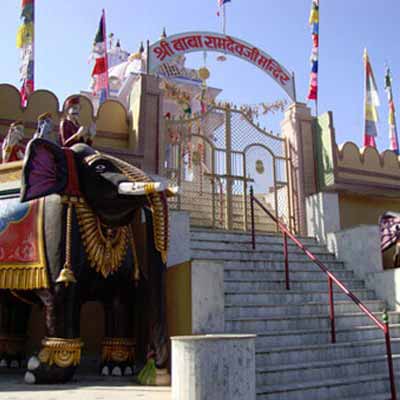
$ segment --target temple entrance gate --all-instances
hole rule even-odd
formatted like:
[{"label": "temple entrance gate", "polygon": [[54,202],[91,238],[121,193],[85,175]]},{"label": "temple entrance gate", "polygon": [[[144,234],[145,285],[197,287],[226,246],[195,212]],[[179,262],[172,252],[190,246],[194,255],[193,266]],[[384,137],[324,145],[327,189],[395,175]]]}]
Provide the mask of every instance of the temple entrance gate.
[{"label": "temple entrance gate", "polygon": [[[172,201],[172,207],[178,210],[187,210],[191,212],[192,224],[224,229],[248,230],[250,226],[250,214],[249,189],[252,184],[258,199],[293,231],[297,231],[298,202],[296,189],[292,187],[296,173],[289,157],[287,141],[278,135],[263,130],[250,119],[243,111],[229,107],[214,106],[198,116],[175,120],[171,118],[165,118],[165,140],[166,144],[165,165],[167,176],[181,188],[181,194]],[[294,75],[269,54],[257,47],[239,38],[214,32],[185,32],[169,36],[163,35],[160,40],[152,44],[148,42],[146,67],[148,74],[174,74],[170,63],[187,53],[198,52],[216,52],[239,58],[254,65],[279,85],[292,101],[296,103],[296,95]],[[255,216],[256,230],[275,231],[277,227],[258,208]],[[292,193],[296,193],[296,202],[292,198]]]},{"label": "temple entrance gate", "polygon": [[[176,120],[165,118],[166,147],[165,166],[167,177],[181,188],[181,193],[170,203],[173,209],[190,211],[192,225],[232,230],[248,230],[250,226],[249,188],[252,184],[257,198],[270,210],[289,226],[291,230],[296,231],[296,222],[291,191],[291,163],[287,153],[287,141],[278,135],[265,131],[251,121],[243,111],[234,108],[215,106],[205,113],[196,117]],[[276,226],[258,209],[255,216],[256,229],[262,231],[276,231]]]}]

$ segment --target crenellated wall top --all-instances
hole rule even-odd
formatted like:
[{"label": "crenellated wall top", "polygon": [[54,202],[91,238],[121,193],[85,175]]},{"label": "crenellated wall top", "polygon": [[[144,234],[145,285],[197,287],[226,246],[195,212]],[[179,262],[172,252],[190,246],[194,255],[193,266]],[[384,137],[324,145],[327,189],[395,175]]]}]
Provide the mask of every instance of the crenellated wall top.
[{"label": "crenellated wall top", "polygon": [[372,171],[382,172],[386,171],[390,173],[398,173],[400,178],[400,157],[394,152],[390,150],[386,150],[380,153],[376,148],[368,147],[363,147],[359,148],[354,142],[349,141],[337,146],[338,165],[345,167],[362,169]]},{"label": "crenellated wall top", "polygon": [[318,186],[320,191],[345,191],[359,193],[366,193],[370,195],[380,195],[400,197],[400,157],[394,152],[390,150],[386,150],[380,153],[375,148],[369,147],[359,147],[354,143],[350,141],[340,145],[336,145],[336,140],[332,114],[331,112],[320,116],[316,121],[315,138],[315,158],[317,161],[317,172]]},{"label": "crenellated wall top", "polygon": [[[23,120],[25,127],[25,133],[28,140],[35,132],[37,117],[42,114],[49,111],[52,115],[56,131],[63,114],[64,106],[69,97],[62,104],[53,92],[46,90],[37,90],[30,96],[26,107],[22,107],[20,94],[17,88],[8,84],[0,84],[0,136],[2,137],[6,134],[9,124],[16,120]],[[77,94],[80,98],[81,110],[81,123],[85,125],[89,125],[94,122],[96,124],[97,134],[95,138],[94,145],[102,148],[117,149],[126,149],[129,145],[130,126],[131,126],[126,108],[118,100],[108,100],[101,105],[95,116],[93,104],[90,99],[82,95]]]}]

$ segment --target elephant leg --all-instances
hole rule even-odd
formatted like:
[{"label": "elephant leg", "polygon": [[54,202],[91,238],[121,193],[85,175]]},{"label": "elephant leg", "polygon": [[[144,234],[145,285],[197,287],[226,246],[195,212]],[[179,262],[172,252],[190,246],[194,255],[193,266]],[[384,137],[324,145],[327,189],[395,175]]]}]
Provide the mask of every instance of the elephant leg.
[{"label": "elephant leg", "polygon": [[21,367],[25,359],[25,348],[26,336],[31,307],[30,304],[15,292],[11,293],[10,291],[2,290],[0,293],[0,368],[3,367],[16,368]]},{"label": "elephant leg", "polygon": [[101,375],[126,376],[133,375],[134,370],[135,350],[135,340],[132,336],[132,311],[133,303],[127,299],[119,295],[114,297],[109,301],[104,304],[105,316],[105,332],[106,336],[103,341],[102,345],[101,366]]},{"label": "elephant leg", "polygon": [[[148,362],[138,377],[141,384],[170,385],[170,376],[167,369],[169,360],[169,339],[167,330],[166,313],[166,266],[163,262],[160,254],[155,247],[153,231],[152,214],[149,210],[145,210],[147,234],[148,268],[148,276],[143,285],[145,303],[143,304],[145,311],[145,320],[147,321],[148,343],[148,351],[147,356]],[[153,362],[155,366],[155,375],[151,371]],[[148,380],[148,376],[154,376]]]},{"label": "elephant leg", "polygon": [[38,293],[45,307],[46,327],[47,336],[42,341],[42,346],[39,353],[31,357],[28,362],[28,370],[25,375],[25,381],[28,383],[64,383],[72,379],[76,369],[80,362],[82,343],[80,337],[80,299],[76,283],[65,288],[63,284],[58,286],[55,295],[48,290],[43,290]]},{"label": "elephant leg", "polygon": [[400,242],[398,241],[397,240],[395,247],[395,253],[393,257],[394,267],[398,267],[399,266],[400,256]]}]

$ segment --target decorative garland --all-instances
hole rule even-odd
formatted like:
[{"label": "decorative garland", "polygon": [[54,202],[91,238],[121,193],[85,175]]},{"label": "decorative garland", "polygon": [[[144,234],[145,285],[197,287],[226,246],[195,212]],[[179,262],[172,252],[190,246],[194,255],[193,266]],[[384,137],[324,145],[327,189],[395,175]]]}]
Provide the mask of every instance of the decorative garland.
[{"label": "decorative garland", "polygon": [[287,105],[287,99],[281,99],[271,103],[262,103],[251,105],[243,105],[238,108],[251,120],[258,119],[262,115],[266,115],[270,113],[274,114],[277,112],[283,112]]}]

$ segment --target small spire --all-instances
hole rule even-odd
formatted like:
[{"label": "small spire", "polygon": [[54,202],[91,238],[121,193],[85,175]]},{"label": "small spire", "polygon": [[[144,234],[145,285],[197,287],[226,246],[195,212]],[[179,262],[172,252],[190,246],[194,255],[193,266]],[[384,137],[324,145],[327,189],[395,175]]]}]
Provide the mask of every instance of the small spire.
[{"label": "small spire", "polygon": [[120,40],[121,39],[117,39],[116,46],[116,47],[120,48],[121,47]]},{"label": "small spire", "polygon": [[111,33],[108,35],[109,41],[109,47],[110,49],[113,48],[114,42],[114,35],[115,34]]},{"label": "small spire", "polygon": [[167,37],[166,28],[164,27],[161,35],[161,39],[165,39]]},{"label": "small spire", "polygon": [[139,53],[143,53],[144,51],[144,47],[143,42],[141,42],[139,50]]}]

